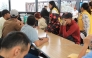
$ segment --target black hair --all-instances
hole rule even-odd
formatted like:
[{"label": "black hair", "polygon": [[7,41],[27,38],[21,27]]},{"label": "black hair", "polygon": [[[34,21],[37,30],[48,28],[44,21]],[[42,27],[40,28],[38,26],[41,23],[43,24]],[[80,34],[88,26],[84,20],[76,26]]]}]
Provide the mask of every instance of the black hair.
[{"label": "black hair", "polygon": [[72,18],[74,16],[70,13],[65,13],[63,16],[63,18],[68,19],[68,18]]},{"label": "black hair", "polygon": [[51,11],[54,7],[58,10],[59,14],[60,12],[54,1],[51,1],[48,3],[52,5],[52,8],[50,9]]},{"label": "black hair", "polygon": [[18,18],[18,16],[12,17],[11,15],[11,18]]},{"label": "black hair", "polygon": [[48,6],[43,6],[46,7]]},{"label": "black hair", "polygon": [[35,21],[36,21],[35,17],[32,15],[28,17],[27,20],[27,24],[32,26],[35,25]]},{"label": "black hair", "polygon": [[4,18],[5,14],[10,13],[7,9],[4,9],[1,13],[1,14]]},{"label": "black hair", "polygon": [[4,38],[3,39],[1,43],[1,49],[3,49],[3,48],[8,50],[14,47],[19,45],[22,46],[22,50],[20,51],[24,51],[26,48],[24,47],[27,47],[30,42],[29,38],[23,33],[22,32],[14,31],[15,32],[11,32]]},{"label": "black hair", "polygon": [[90,4],[89,5],[91,8],[92,10],[92,1],[88,3]]},{"label": "black hair", "polygon": [[88,12],[90,15],[91,13],[91,11],[89,7],[88,3],[83,3],[81,7],[82,8]]},{"label": "black hair", "polygon": [[18,17],[19,22],[20,21],[22,21],[21,17],[20,19],[20,14]]}]

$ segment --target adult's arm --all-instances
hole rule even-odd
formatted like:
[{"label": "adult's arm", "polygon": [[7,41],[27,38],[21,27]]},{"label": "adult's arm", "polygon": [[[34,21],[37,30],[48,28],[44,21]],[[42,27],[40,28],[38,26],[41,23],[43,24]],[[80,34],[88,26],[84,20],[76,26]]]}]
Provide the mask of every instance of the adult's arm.
[{"label": "adult's arm", "polygon": [[66,26],[63,26],[63,37],[65,37],[65,38],[71,35],[76,31],[77,27],[74,25],[73,25],[68,29],[70,30],[66,31]]},{"label": "adult's arm", "polygon": [[78,58],[82,58],[86,53],[86,51],[89,45],[92,38],[92,35],[90,35],[84,39],[84,45],[80,53],[79,54]]},{"label": "adult's arm", "polygon": [[42,38],[34,42],[36,46],[40,46],[45,43],[48,42],[49,39],[47,38]]}]

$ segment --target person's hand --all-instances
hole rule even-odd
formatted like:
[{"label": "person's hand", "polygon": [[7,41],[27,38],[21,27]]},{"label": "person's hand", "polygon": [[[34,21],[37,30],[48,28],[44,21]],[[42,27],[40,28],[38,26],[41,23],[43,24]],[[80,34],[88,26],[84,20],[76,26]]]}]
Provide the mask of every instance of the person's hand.
[{"label": "person's hand", "polygon": [[84,41],[84,45],[89,45],[92,39],[92,35],[90,35],[86,37],[83,41]]},{"label": "person's hand", "polygon": [[66,26],[66,21],[64,20],[62,24],[64,26]]},{"label": "person's hand", "polygon": [[45,41],[49,41],[49,38],[45,37],[41,38],[45,40]]},{"label": "person's hand", "polygon": [[36,26],[37,29],[39,29],[39,26]]}]

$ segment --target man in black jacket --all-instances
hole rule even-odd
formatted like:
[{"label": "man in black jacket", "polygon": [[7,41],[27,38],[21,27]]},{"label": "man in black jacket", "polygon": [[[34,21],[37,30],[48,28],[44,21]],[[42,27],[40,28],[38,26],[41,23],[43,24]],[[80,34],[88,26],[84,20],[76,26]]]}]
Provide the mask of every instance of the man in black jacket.
[{"label": "man in black jacket", "polygon": [[49,12],[47,10],[47,6],[44,6],[44,7],[41,12],[41,16],[44,17],[46,16],[49,17]]}]

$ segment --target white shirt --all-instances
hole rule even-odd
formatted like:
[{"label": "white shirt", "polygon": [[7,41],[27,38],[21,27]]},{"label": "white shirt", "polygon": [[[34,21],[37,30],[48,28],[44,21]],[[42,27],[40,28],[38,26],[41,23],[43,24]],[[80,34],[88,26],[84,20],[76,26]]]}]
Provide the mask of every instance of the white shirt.
[{"label": "white shirt", "polygon": [[39,28],[43,28],[42,29],[47,27],[47,26],[46,22],[44,18],[40,18],[38,21],[38,24]]},{"label": "white shirt", "polygon": [[5,20],[6,21],[2,16],[0,19],[0,39],[2,36],[2,31]]},{"label": "white shirt", "polygon": [[73,18],[78,18],[78,10],[73,10],[72,13],[73,14]]}]

